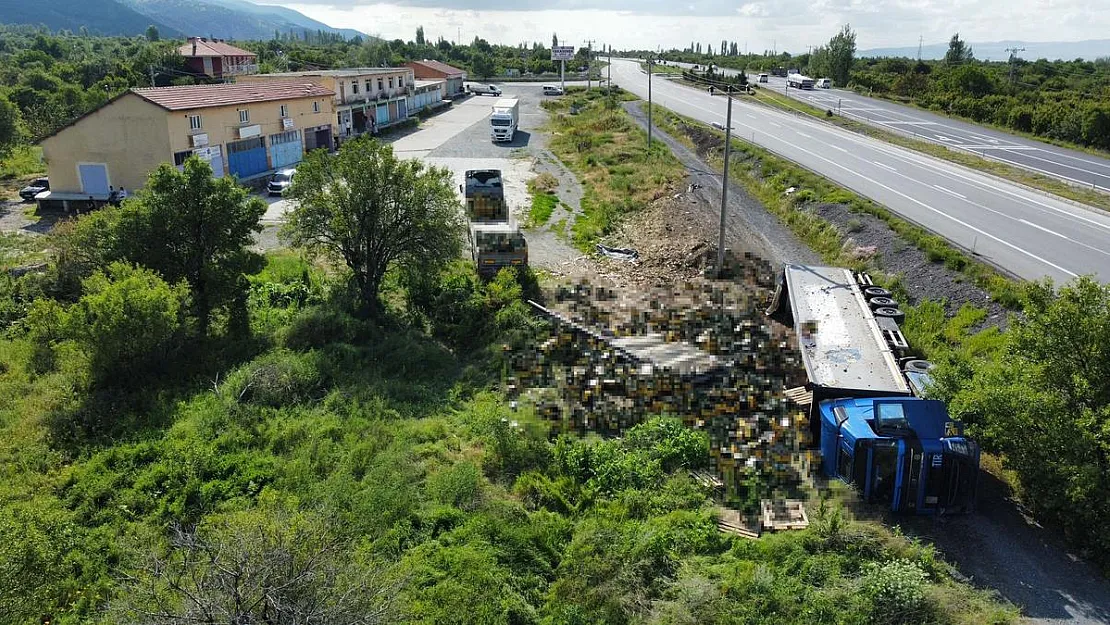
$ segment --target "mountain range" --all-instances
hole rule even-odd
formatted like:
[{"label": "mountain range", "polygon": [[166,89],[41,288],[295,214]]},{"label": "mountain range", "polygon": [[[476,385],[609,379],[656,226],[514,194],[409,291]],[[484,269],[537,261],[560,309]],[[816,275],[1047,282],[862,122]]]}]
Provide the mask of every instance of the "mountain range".
[{"label": "mountain range", "polygon": [[[1019,41],[969,42],[976,59],[1005,60],[1009,58],[1008,48],[1025,48],[1018,53],[1018,57],[1029,60],[1044,59],[1055,60],[1059,59],[1070,60],[1079,58],[1091,60],[1110,56],[1110,39],[1069,42],[1031,42]],[[917,46],[906,47],[878,48],[858,51],[857,56],[866,57],[900,57],[917,58],[919,51]],[[920,54],[923,59],[943,59],[948,49],[948,42],[935,44],[928,44],[921,47]]]},{"label": "mountain range", "polygon": [[356,30],[335,28],[284,7],[254,4],[245,0],[45,0],[36,3],[25,0],[0,0],[0,23],[42,25],[54,31],[66,29],[76,32],[83,26],[92,34],[113,35],[141,35],[149,25],[155,25],[163,37],[203,36],[237,40],[269,40],[276,32],[300,34],[305,30],[340,34],[348,38],[367,35]]}]

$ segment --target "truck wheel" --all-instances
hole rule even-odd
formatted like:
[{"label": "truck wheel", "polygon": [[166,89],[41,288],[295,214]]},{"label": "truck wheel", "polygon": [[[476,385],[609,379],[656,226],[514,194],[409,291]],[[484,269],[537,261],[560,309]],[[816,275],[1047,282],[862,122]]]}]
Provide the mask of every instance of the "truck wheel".
[{"label": "truck wheel", "polygon": [[880,307],[873,311],[875,316],[880,317],[887,317],[892,319],[897,323],[902,323],[905,318],[905,313],[899,309],[894,307]]},{"label": "truck wheel", "polygon": [[927,372],[935,366],[928,361],[920,359],[912,359],[903,364],[903,370],[909,372],[913,371],[922,372]]},{"label": "truck wheel", "polygon": [[863,289],[863,293],[866,299],[870,300],[875,297],[884,297],[889,298],[893,295],[890,291],[884,288],[876,286],[870,286]]},{"label": "truck wheel", "polygon": [[897,308],[898,304],[897,301],[889,297],[873,297],[868,302],[872,310],[883,307],[890,307]]}]

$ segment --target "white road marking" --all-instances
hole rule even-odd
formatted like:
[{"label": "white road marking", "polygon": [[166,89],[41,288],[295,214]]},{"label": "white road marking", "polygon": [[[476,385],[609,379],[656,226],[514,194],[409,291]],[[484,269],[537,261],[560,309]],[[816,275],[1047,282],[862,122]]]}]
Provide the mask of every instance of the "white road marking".
[{"label": "white road marking", "polygon": [[780,128],[782,127],[781,125],[775,122],[769,122],[770,125]]},{"label": "white road marking", "polygon": [[894,172],[898,170],[893,167],[878,161],[872,161],[873,164],[880,167],[888,170]]},{"label": "white road marking", "polygon": [[838,150],[845,153],[849,153],[850,152],[846,149],[836,145],[828,144],[828,147]]},{"label": "white road marking", "polygon": [[1019,219],[1018,221],[1026,225],[1067,240],[1071,240],[1066,236],[1044,227],[1024,219]]},{"label": "white road marking", "polygon": [[811,139],[813,137],[805,133],[798,131],[797,134],[803,137],[805,137]]},{"label": "white road marking", "polygon": [[933,184],[932,186],[937,189],[956,197],[966,200],[968,198],[961,194],[951,190],[939,185]]}]

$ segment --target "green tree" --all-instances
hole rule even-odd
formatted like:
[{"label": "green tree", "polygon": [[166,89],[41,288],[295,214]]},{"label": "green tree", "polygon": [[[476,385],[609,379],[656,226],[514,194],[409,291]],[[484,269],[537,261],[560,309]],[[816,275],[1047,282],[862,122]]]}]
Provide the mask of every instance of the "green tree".
[{"label": "green tree", "polygon": [[24,133],[22,115],[18,107],[4,96],[0,94],[0,158],[10,153],[13,148],[23,142]]},{"label": "green tree", "polygon": [[955,33],[951,39],[944,60],[946,65],[953,66],[960,65],[973,59],[973,53],[972,49],[967,43],[960,39],[959,34]]},{"label": "green tree", "polygon": [[165,162],[149,176],[146,190],[122,209],[117,240],[122,258],[155,270],[170,282],[187,281],[192,292],[192,309],[202,333],[207,333],[212,311],[219,307],[233,305],[236,315],[243,315],[247,285],[244,276],[260,265],[260,256],[248,249],[254,234],[261,231],[259,221],[266,209],[264,202],[253,197],[230,177],[214,178],[210,166],[196,157],[190,157],[181,172]]},{"label": "green tree", "polygon": [[559,43],[558,36],[557,38],[557,33],[553,33],[552,38],[552,48],[558,47]]},{"label": "green tree", "polygon": [[417,27],[416,33],[416,37],[415,41],[418,46],[424,46],[426,42],[425,41],[425,34],[422,25]]},{"label": "green tree", "polygon": [[839,32],[830,39],[827,49],[828,59],[828,74],[836,84],[842,86],[848,83],[856,49],[856,36],[847,23]]},{"label": "green tree", "polygon": [[145,32],[145,36],[148,41],[152,42],[156,42],[160,40],[159,32],[156,26],[150,24]]},{"label": "green tree", "polygon": [[493,59],[489,54],[480,53],[476,53],[473,57],[471,64],[471,68],[476,76],[480,78],[486,79],[494,75],[495,71],[495,67]]},{"label": "green tree", "polygon": [[375,314],[381,311],[379,293],[385,273],[393,267],[420,272],[435,272],[460,253],[463,229],[462,214],[449,171],[425,166],[417,160],[398,160],[390,146],[368,138],[359,138],[345,143],[335,158],[316,150],[301,165],[290,195],[296,205],[283,231],[292,243],[342,260],[349,267],[363,313]]}]

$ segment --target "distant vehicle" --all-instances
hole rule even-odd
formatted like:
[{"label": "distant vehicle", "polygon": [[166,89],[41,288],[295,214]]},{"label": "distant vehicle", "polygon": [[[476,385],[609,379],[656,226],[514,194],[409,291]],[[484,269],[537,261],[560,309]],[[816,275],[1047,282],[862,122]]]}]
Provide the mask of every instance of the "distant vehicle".
[{"label": "distant vehicle", "polygon": [[494,85],[488,84],[472,84],[468,87],[471,93],[478,95],[485,95],[500,96],[502,92],[500,88]]},{"label": "distant vehicle", "polygon": [[495,142],[512,142],[519,120],[519,100],[514,98],[499,99],[493,106],[490,118],[491,140]]},{"label": "distant vehicle", "polygon": [[268,182],[267,189],[269,195],[283,195],[290,187],[296,172],[296,168],[286,168],[278,171],[273,174]]},{"label": "distant vehicle", "polygon": [[543,85],[542,89],[544,95],[550,95],[554,96],[563,95],[563,89],[556,85]]},{"label": "distant vehicle", "polygon": [[789,87],[795,87],[793,88],[812,90],[814,87],[815,80],[813,79],[798,73],[791,73],[787,75],[787,82]]},{"label": "distant vehicle", "polygon": [[[722,131],[726,129],[725,125],[719,122],[711,122],[711,126],[716,129]],[[735,130],[735,128],[732,129]]]},{"label": "distant vehicle", "polygon": [[786,77],[787,73],[786,69],[780,67],[771,69],[771,75],[778,77]]},{"label": "distant vehicle", "polygon": [[36,195],[50,189],[48,177],[41,177],[34,180],[28,185],[20,190],[19,194],[22,199],[26,201],[33,201]]},{"label": "distant vehicle", "polygon": [[761,83],[768,83],[769,81],[769,77],[767,73],[761,73],[758,77],[758,82]]},{"label": "distant vehicle", "polygon": [[828,78],[822,78],[817,80],[816,85],[818,88],[827,89],[831,88],[831,80]]}]

